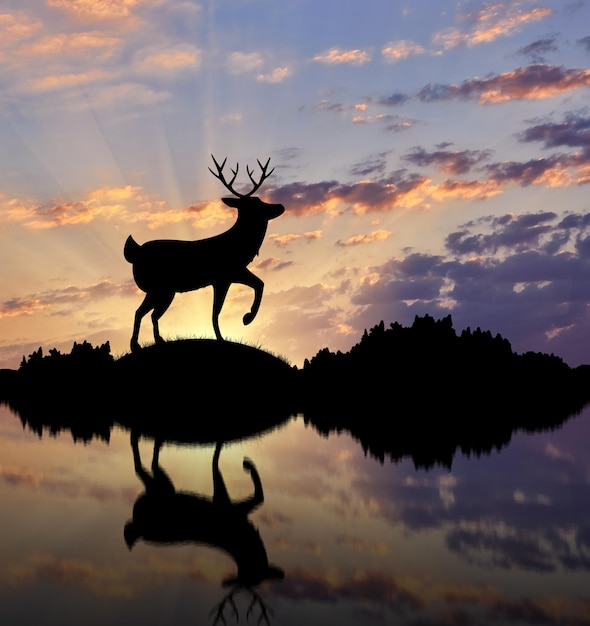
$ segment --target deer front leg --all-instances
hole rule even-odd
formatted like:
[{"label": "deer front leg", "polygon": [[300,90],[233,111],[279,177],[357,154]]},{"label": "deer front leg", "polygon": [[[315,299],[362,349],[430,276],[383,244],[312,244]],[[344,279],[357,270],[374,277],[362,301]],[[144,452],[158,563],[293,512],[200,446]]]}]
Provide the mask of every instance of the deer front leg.
[{"label": "deer front leg", "polygon": [[254,291],[254,300],[250,312],[245,314],[243,317],[243,324],[246,325],[250,324],[256,316],[260,306],[263,293],[264,284],[262,280],[256,276],[246,268],[244,268],[235,282],[251,287]]},{"label": "deer front leg", "polygon": [[218,319],[226,297],[230,285],[229,281],[228,283],[218,283],[213,285],[214,293],[212,321],[214,330],[217,340],[222,341],[224,340],[220,332]]}]

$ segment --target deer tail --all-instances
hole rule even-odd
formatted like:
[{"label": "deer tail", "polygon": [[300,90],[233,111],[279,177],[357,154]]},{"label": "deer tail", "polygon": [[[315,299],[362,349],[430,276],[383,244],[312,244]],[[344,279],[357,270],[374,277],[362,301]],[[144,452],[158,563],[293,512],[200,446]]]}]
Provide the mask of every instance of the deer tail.
[{"label": "deer tail", "polygon": [[133,263],[137,260],[139,251],[141,247],[140,245],[136,243],[131,234],[127,239],[124,246],[124,257],[129,263]]}]

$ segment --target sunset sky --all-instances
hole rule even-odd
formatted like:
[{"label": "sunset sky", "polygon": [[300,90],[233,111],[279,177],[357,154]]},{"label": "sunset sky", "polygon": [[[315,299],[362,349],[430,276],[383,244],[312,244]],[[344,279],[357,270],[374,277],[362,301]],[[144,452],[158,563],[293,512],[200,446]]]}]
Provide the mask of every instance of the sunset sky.
[{"label": "sunset sky", "polygon": [[[39,346],[69,351],[74,341],[110,342],[115,356],[128,351],[134,313],[142,298],[121,251],[129,233],[140,243],[159,238],[200,239],[230,228],[236,212],[219,201],[229,193],[208,171],[212,154],[240,167],[237,185],[250,186],[245,169],[269,158],[276,169],[260,189],[260,198],[285,204],[285,214],[270,223],[265,243],[249,268],[266,283],[259,317],[247,328],[240,321],[250,307],[252,290],[233,285],[219,322],[225,337],[251,342],[300,364],[323,347],[346,350],[379,321],[411,324],[415,315],[452,316],[456,331],[479,326],[508,338],[516,351],[554,352],[572,365],[590,362],[590,2],[586,0],[499,1],[387,0],[0,0],[0,367],[13,367]],[[159,324],[164,338],[212,337],[210,288],[178,296]],[[152,343],[151,325],[145,318],[140,342]]]}]

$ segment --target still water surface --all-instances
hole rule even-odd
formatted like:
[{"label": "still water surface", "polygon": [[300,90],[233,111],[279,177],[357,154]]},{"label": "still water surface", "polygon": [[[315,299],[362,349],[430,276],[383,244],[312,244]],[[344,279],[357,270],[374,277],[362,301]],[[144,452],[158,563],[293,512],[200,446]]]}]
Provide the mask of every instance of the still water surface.
[{"label": "still water surface", "polygon": [[[16,416],[3,406],[0,410],[0,624],[181,625],[237,623],[230,592],[241,623],[312,626],[316,624],[565,624],[575,626],[590,623],[590,409],[552,433],[516,434],[505,449],[477,459],[456,455],[451,468],[416,469],[408,459],[396,464],[365,457],[360,444],[346,435],[320,436],[299,417],[261,437],[223,446],[218,463],[231,499],[245,499],[254,492],[252,479],[242,466],[244,456],[251,459],[258,471],[266,500],[248,516],[258,530],[270,563],[285,576],[250,589],[222,586],[222,581],[237,574],[236,562],[225,553],[202,543],[164,544],[138,540],[129,550],[123,532],[145,487],[136,471],[129,432],[114,429],[109,442],[74,443],[70,434],[40,437],[24,429]],[[163,444],[158,462],[178,491],[209,497],[213,494],[212,461],[215,446],[176,446]],[[138,445],[142,466],[150,474],[153,442],[142,438]]]}]

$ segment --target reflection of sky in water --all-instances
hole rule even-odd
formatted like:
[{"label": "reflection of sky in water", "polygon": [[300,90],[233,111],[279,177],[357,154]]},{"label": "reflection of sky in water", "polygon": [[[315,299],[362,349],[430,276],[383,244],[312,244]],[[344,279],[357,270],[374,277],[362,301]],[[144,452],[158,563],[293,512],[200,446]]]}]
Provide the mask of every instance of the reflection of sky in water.
[{"label": "reflection of sky in water", "polygon": [[[244,498],[253,490],[250,477],[242,471],[242,457],[249,456],[257,465],[265,492],[265,503],[250,516],[259,529],[270,560],[285,570],[285,581],[262,585],[258,590],[266,605],[274,610],[273,624],[371,623],[432,624],[590,624],[590,460],[586,452],[590,431],[590,410],[555,433],[518,434],[502,452],[479,458],[456,457],[451,471],[442,468],[416,471],[410,461],[382,465],[364,456],[360,445],[344,435],[322,438],[298,419],[269,436],[223,447],[219,463],[232,498]],[[225,596],[220,581],[236,569],[230,557],[204,546],[155,546],[140,542],[128,552],[122,532],[142,487],[134,472],[128,433],[114,430],[110,443],[73,444],[70,435],[41,438],[22,430],[20,422],[5,409],[0,410],[0,525],[2,529],[0,587],[0,623],[16,625],[38,622],[61,624],[191,624],[212,622],[209,611]],[[213,448],[163,447],[159,461],[179,489],[212,494],[211,460]],[[140,441],[143,463],[150,465],[151,442]],[[235,598],[244,623],[248,601],[245,595]],[[225,616],[229,623],[236,623],[228,607]],[[259,611],[249,621],[256,624]]]}]

